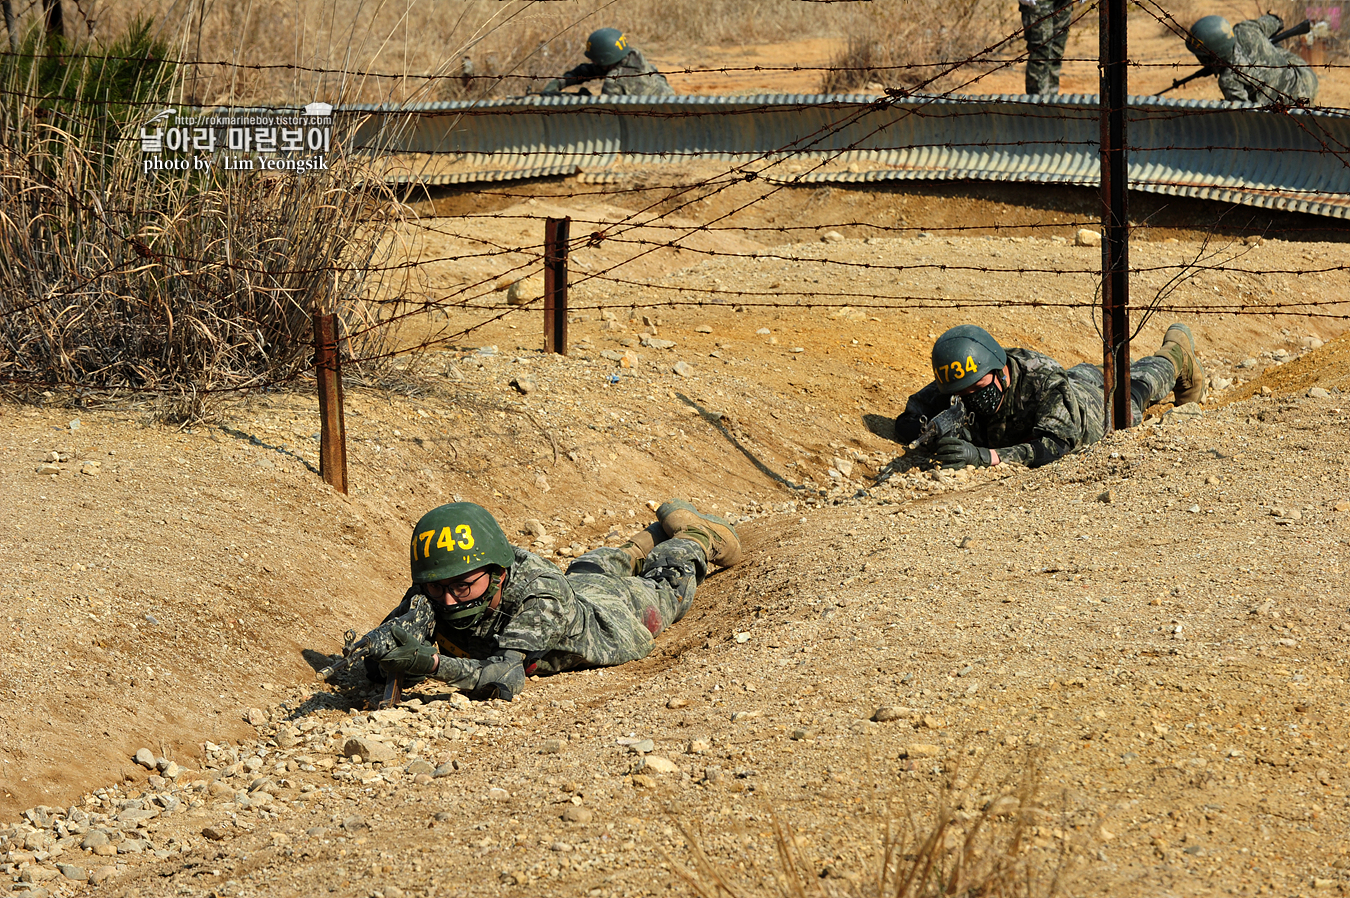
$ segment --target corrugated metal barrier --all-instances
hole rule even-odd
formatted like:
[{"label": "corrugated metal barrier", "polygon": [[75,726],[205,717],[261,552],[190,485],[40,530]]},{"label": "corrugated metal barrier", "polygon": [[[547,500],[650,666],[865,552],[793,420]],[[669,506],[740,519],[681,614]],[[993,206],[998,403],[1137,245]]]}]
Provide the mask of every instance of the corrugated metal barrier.
[{"label": "corrugated metal barrier", "polygon": [[[339,111],[366,115],[356,136],[364,149],[436,155],[435,175],[402,177],[402,183],[459,183],[539,176],[540,171],[583,171],[593,178],[616,161],[650,164],[712,158],[736,163],[779,162],[789,158],[851,163],[848,171],[813,171],[791,174],[770,167],[762,175],[786,184],[928,179],[1006,180],[1087,185],[1099,184],[1099,114],[1096,96],[915,96],[883,98],[855,95],[766,95],[745,97],[599,98],[567,96],[389,106],[352,106]],[[1340,112],[1313,108],[1273,111],[1250,104],[1138,97],[1130,105],[1130,187],[1144,191],[1215,199],[1341,218],[1350,217],[1350,118]]]}]

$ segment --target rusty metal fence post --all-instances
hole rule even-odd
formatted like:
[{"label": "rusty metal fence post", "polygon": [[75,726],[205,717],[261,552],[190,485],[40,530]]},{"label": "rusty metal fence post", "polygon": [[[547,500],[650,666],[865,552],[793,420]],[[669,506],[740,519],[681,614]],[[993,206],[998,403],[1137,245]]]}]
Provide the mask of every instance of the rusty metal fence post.
[{"label": "rusty metal fence post", "polygon": [[567,267],[570,218],[547,218],[545,228],[544,292],[544,325],[545,351],[567,355],[567,296],[568,280]]},{"label": "rusty metal fence post", "polygon": [[1128,427],[1132,424],[1130,406],[1129,304],[1128,134],[1126,0],[1102,0],[1099,5],[1100,129],[1102,219],[1102,331],[1104,346],[1105,402],[1105,427],[1107,432]]},{"label": "rusty metal fence post", "polygon": [[338,349],[338,327],[336,314],[315,312],[313,318],[316,375],[321,423],[320,472],[322,479],[343,494],[348,493],[343,394],[340,360]]}]

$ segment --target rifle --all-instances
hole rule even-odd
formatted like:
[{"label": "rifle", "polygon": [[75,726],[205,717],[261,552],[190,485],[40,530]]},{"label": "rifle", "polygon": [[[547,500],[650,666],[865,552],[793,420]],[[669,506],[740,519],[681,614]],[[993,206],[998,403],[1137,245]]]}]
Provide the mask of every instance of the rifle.
[{"label": "rifle", "polygon": [[[1277,44],[1289,38],[1307,34],[1312,30],[1313,24],[1310,19],[1306,19],[1302,22],[1278,32],[1269,39],[1272,44]],[[1196,79],[1218,74],[1220,70],[1210,66],[1206,66],[1185,77],[1174,81],[1170,86],[1152,96],[1159,97]]]},{"label": "rifle", "polygon": [[947,436],[963,428],[969,418],[960,396],[953,396],[950,407],[932,418],[921,417],[920,422],[922,429],[917,438],[907,445],[909,449],[915,449],[937,439]]},{"label": "rifle", "polygon": [[[410,608],[405,614],[387,621],[358,640],[353,629],[348,629],[344,635],[343,658],[318,672],[318,678],[325,681],[340,673],[347,671],[371,658],[377,660],[397,645],[391,633],[394,626],[402,626],[410,632],[429,639],[434,626],[434,612],[427,597],[419,593],[412,598]],[[386,683],[384,693],[377,707],[384,710],[401,702],[402,674],[390,676]]]}]

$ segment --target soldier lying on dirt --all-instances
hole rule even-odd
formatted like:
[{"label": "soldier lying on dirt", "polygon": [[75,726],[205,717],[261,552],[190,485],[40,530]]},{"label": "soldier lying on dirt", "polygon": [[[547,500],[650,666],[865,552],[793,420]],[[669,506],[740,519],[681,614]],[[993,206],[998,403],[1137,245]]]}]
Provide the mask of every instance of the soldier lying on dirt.
[{"label": "soldier lying on dirt", "polygon": [[[1035,467],[1049,463],[1102,439],[1105,427],[1104,376],[1101,367],[1085,363],[1066,370],[1049,357],[1031,350],[1001,347],[987,331],[974,325],[959,325],[939,336],[931,352],[935,381],[909,397],[905,411],[895,421],[895,440],[907,443],[919,436],[925,420],[944,411],[954,396],[960,396],[970,414],[964,436],[949,435],[938,439],[929,454],[944,466],[957,468],[1015,463]],[[1177,405],[1203,400],[1207,383],[1203,367],[1196,356],[1191,332],[1184,323],[1169,326],[1159,353],[1131,363],[1130,391],[1133,424],[1141,422],[1144,409],[1174,392]]]},{"label": "soldier lying on dirt", "polygon": [[[656,636],[686,613],[710,563],[729,568],[742,558],[738,536],[728,520],[698,511],[685,500],[670,500],[657,509],[658,520],[620,547],[599,547],[573,560],[565,573],[543,558],[510,544],[495,518],[483,507],[465,501],[441,506],[425,514],[414,528],[410,548],[412,586],[382,626],[390,625],[388,648],[366,662],[367,675],[379,683],[387,677],[432,677],[480,698],[512,699],[522,688],[527,676],[587,667],[616,665],[647,656]],[[424,594],[435,619],[412,631],[395,621],[419,605]]]}]

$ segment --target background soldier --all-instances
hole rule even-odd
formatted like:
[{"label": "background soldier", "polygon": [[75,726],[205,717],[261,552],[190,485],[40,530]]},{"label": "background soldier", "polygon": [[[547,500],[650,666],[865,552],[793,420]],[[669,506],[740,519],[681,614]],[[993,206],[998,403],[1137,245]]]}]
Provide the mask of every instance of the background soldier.
[{"label": "background soldier", "polygon": [[1221,16],[1204,16],[1192,26],[1186,45],[1204,67],[1216,71],[1223,96],[1230,101],[1286,104],[1315,101],[1318,85],[1317,75],[1298,55],[1272,43],[1270,38],[1283,30],[1283,22],[1277,15],[1268,14],[1232,26]]},{"label": "background soldier", "polygon": [[[1104,375],[1101,368],[1086,362],[1066,370],[1048,356],[1022,348],[1003,349],[985,329],[971,325],[959,325],[940,335],[931,352],[935,381],[910,397],[904,413],[895,420],[896,441],[909,443],[920,434],[920,417],[930,417],[946,409],[953,395],[960,395],[971,416],[965,437],[947,436],[937,440],[932,456],[943,465],[956,468],[1014,463],[1035,467],[1047,464],[1103,438],[1105,425]],[[1160,352],[1131,364],[1130,394],[1133,423],[1140,423],[1144,409],[1174,391],[1177,405],[1203,400],[1206,384],[1204,369],[1195,355],[1191,332],[1185,324],[1173,324],[1167,331]]]},{"label": "background soldier", "polygon": [[1058,95],[1060,75],[1071,22],[1073,0],[1019,0],[1028,54],[1026,69],[1026,94],[1031,95]]},{"label": "background soldier", "polygon": [[[565,573],[543,558],[510,544],[493,516],[479,505],[462,502],[441,506],[425,514],[414,528],[410,547],[411,589],[375,632],[381,647],[365,665],[372,680],[383,682],[385,674],[437,678],[478,698],[513,699],[529,676],[586,667],[617,665],[647,656],[656,636],[686,613],[710,563],[728,568],[742,560],[740,545],[733,526],[722,518],[700,512],[683,500],[670,500],[657,508],[658,521],[621,546],[596,548],[573,561]],[[419,593],[428,596],[435,620],[416,633],[393,621],[416,606]]]},{"label": "background soldier", "polygon": [[[601,28],[588,37],[584,53],[591,62],[582,64],[566,72],[562,78],[550,81],[541,92],[545,95],[557,95],[566,87],[597,79],[603,79],[600,95],[605,96],[640,96],[657,97],[674,96],[675,93],[663,75],[649,63],[638,49],[631,47],[625,35],[616,28]],[[581,88],[581,94],[590,95],[589,89]]]}]

